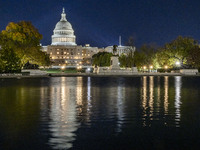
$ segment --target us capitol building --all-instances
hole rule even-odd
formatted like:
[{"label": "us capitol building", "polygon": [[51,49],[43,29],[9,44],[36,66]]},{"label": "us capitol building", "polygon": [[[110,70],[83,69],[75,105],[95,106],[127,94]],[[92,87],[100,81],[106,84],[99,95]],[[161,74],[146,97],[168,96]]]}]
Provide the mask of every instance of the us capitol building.
[{"label": "us capitol building", "polygon": [[[53,29],[52,41],[51,45],[45,46],[42,47],[42,51],[47,52],[47,55],[48,53],[52,62],[53,62],[52,67],[54,68],[67,67],[90,66],[91,66],[91,59],[94,54],[104,51],[111,52],[111,46],[108,47],[104,49],[105,48],[91,47],[90,47],[89,43],[84,46],[80,46],[76,44],[76,36],[74,35],[74,31],[71,24],[67,21],[66,16],[65,9],[63,8],[60,21],[56,24],[54,31]],[[121,50],[120,45],[118,49],[119,51],[119,55],[121,54]],[[124,50],[125,52],[126,47],[123,47],[123,52]]]}]

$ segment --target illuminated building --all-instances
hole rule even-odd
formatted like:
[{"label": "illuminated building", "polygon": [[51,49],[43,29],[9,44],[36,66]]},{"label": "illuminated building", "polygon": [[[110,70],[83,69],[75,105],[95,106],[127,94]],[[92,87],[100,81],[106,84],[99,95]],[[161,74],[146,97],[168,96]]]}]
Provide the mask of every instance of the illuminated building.
[{"label": "illuminated building", "polygon": [[[117,47],[117,52],[116,52],[119,56],[123,54],[126,55],[131,52],[133,52],[134,53],[136,48],[135,47],[127,46],[122,46],[121,43],[121,36],[119,36],[119,45]],[[105,48],[105,50],[106,52],[113,53],[113,46],[109,46]]]},{"label": "illuminated building", "polygon": [[62,12],[60,21],[56,24],[54,31],[53,29],[52,41],[51,45],[47,46],[48,47],[43,46],[41,50],[47,52],[48,55],[49,53],[50,58],[53,63],[52,67],[56,67],[59,68],[63,66],[73,67],[77,67],[81,65],[91,65],[91,61],[92,55],[93,55],[99,52],[99,49],[96,47],[92,47],[88,44],[82,47],[81,45],[77,45],[76,42],[76,36],[74,35],[74,31],[71,24],[67,21],[65,11],[63,7],[63,12]]}]

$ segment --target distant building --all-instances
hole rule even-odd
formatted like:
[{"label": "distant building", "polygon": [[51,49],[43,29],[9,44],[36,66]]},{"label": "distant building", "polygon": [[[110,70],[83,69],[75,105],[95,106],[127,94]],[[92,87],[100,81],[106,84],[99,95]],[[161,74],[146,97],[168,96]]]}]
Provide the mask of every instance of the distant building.
[{"label": "distant building", "polygon": [[[119,36],[119,45],[117,47],[117,52],[116,52],[119,56],[123,54],[126,55],[132,51],[133,52],[135,52],[136,48],[135,47],[127,46],[122,46],[121,41],[121,36]],[[108,52],[113,53],[113,46],[109,46],[105,48],[105,51]]]},{"label": "distant building", "polygon": [[[67,21],[65,11],[63,7],[63,12],[62,12],[60,21],[56,24],[54,31],[53,29],[52,41],[51,45],[46,46],[42,46],[42,51],[47,53],[48,55],[49,53],[50,58],[53,63],[52,67],[57,68],[63,67],[63,66],[67,67],[71,67],[88,66],[92,64],[91,60],[93,55],[99,52],[103,52],[104,51],[113,53],[113,46],[109,46],[104,49],[105,48],[91,47],[88,43],[84,46],[78,45],[76,43],[76,37],[74,33],[74,31],[71,24]],[[121,46],[121,37],[120,39],[120,43],[118,47],[117,48],[117,54],[122,55],[120,54],[125,54],[129,53],[131,47],[123,46]],[[131,50],[135,51],[135,47]]]},{"label": "distant building", "polygon": [[58,67],[58,68],[63,66],[76,67],[84,65],[91,65],[91,61],[92,55],[93,55],[99,52],[99,51],[98,47],[92,47],[88,44],[82,47],[80,44],[80,46],[76,44],[76,36],[74,35],[74,31],[71,24],[67,21],[65,11],[63,7],[63,11],[61,15],[61,19],[56,25],[54,31],[53,29],[52,41],[51,45],[47,46],[43,46],[42,51],[47,52],[50,56],[50,58],[53,63],[53,67]]},{"label": "distant building", "polygon": [[[122,54],[127,55],[129,53],[131,52],[129,51],[135,52],[135,47],[125,46],[121,46],[120,44],[117,48],[117,52],[116,52],[120,57]],[[113,53],[113,46],[109,46],[105,48],[105,51],[108,52]]]}]

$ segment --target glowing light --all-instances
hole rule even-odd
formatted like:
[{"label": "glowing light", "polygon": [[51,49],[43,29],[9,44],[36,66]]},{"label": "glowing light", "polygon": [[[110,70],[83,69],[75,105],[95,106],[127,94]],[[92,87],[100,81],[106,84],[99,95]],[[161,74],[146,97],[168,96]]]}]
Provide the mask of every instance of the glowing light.
[{"label": "glowing light", "polygon": [[164,66],[165,69],[169,69],[168,68],[167,64],[166,66]]},{"label": "glowing light", "polygon": [[178,67],[180,64],[180,62],[178,61],[175,63]]},{"label": "glowing light", "polygon": [[144,66],[143,69],[146,69],[146,66]]},{"label": "glowing light", "polygon": [[82,66],[77,66],[77,69],[82,69]]},{"label": "glowing light", "polygon": [[153,69],[153,66],[151,64],[150,69]]},{"label": "glowing light", "polygon": [[62,66],[61,69],[65,69],[65,66]]}]

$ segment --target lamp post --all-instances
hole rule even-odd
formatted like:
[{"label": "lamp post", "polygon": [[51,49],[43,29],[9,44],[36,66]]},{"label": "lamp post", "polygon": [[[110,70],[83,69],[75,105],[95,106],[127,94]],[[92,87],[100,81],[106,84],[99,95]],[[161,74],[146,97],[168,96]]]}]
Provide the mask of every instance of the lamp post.
[{"label": "lamp post", "polygon": [[150,73],[152,71],[153,67],[151,64],[150,67],[149,66],[150,69]]},{"label": "lamp post", "polygon": [[165,72],[167,72],[168,66],[166,65],[163,67],[165,68]]},{"label": "lamp post", "polygon": [[145,73],[146,67],[147,66],[143,66],[143,69]]},{"label": "lamp post", "polygon": [[179,67],[180,67],[180,62],[178,61],[177,60],[175,64]]},{"label": "lamp post", "polygon": [[65,66],[62,66],[61,68],[62,72],[64,72]]},{"label": "lamp post", "polygon": [[180,61],[177,61],[175,62],[177,69],[180,69],[181,64]]}]

